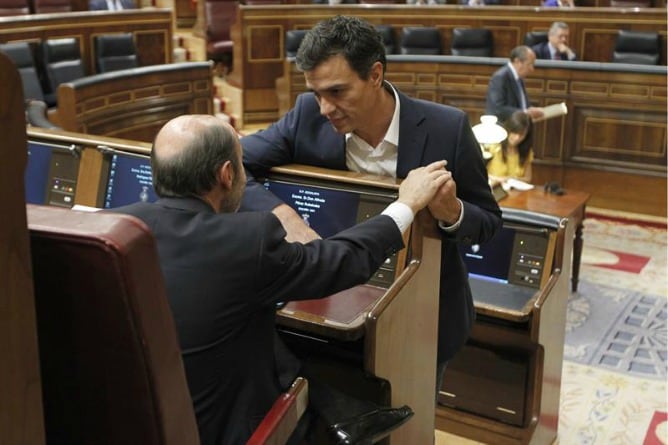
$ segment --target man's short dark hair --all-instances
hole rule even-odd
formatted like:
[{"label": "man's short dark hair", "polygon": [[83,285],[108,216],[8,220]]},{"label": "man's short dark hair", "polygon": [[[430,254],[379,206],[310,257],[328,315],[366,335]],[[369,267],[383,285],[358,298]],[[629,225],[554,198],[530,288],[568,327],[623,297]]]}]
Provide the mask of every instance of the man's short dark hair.
[{"label": "man's short dark hair", "polygon": [[227,161],[231,161],[234,171],[238,172],[240,167],[235,149],[238,140],[233,133],[222,125],[207,125],[201,132],[193,135],[190,143],[168,156],[155,156],[155,150],[152,150],[151,163],[154,188],[159,197],[178,197],[199,196],[206,192],[210,191],[216,182],[216,176],[221,166]]},{"label": "man's short dark hair", "polygon": [[331,57],[339,54],[343,55],[353,70],[364,80],[368,79],[373,64],[381,61],[384,73],[386,65],[385,49],[382,38],[373,25],[359,18],[339,15],[320,22],[307,32],[302,41],[295,58],[298,69],[302,71],[310,71]]},{"label": "man's short dark hair", "polygon": [[523,62],[526,61],[531,50],[528,46],[520,45],[512,49],[509,57],[510,61],[519,60]]}]

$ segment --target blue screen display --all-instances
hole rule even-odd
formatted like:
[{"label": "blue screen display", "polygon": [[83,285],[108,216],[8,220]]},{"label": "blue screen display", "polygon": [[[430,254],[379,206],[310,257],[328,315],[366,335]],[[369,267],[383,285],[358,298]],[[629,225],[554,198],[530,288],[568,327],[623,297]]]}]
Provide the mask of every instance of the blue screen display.
[{"label": "blue screen display", "polygon": [[150,158],[147,156],[123,153],[115,153],[111,156],[109,175],[105,192],[103,208],[114,208],[130,204],[141,201],[152,202],[158,200],[153,187],[150,162]]},{"label": "blue screen display", "polygon": [[46,190],[47,186],[50,162],[52,154],[52,146],[46,144],[28,141],[28,161],[24,176],[24,180],[26,197],[26,202],[33,204],[44,204],[46,200]]},{"label": "blue screen display", "polygon": [[508,227],[503,227],[492,239],[481,245],[464,246],[460,244],[460,251],[468,269],[470,275],[480,278],[507,283],[508,281],[512,258],[512,254],[516,230]]},{"label": "blue screen display", "polygon": [[360,197],[358,193],[330,189],[302,184],[294,184],[275,181],[266,181],[264,184],[266,188],[291,207],[302,217],[307,224],[324,239],[356,224]]}]

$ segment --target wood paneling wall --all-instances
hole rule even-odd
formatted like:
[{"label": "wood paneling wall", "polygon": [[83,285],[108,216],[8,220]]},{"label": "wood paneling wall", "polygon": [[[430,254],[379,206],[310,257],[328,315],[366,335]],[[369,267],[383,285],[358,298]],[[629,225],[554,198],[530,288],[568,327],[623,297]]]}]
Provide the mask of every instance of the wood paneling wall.
[{"label": "wood paneling wall", "polygon": [[240,6],[236,22],[231,30],[234,43],[234,69],[227,77],[228,84],[240,91],[241,103],[235,105],[241,123],[272,121],[277,118],[278,105],[275,93],[275,80],[283,75],[284,43],[285,32],[292,29],[309,29],[318,21],[336,14],[357,15],[375,24],[389,24],[394,26],[397,38],[403,26],[436,26],[441,31],[443,48],[449,53],[452,31],[456,27],[485,27],[493,31],[496,57],[507,57],[513,47],[522,43],[527,31],[546,30],[554,20],[569,22],[571,30],[570,43],[582,61],[607,62],[611,60],[616,33],[620,29],[658,31],[662,37],[665,64],[667,25],[666,9],[653,8],[642,9],[594,8],[551,8],[492,6],[474,9],[465,6],[443,5],[424,7],[404,5],[302,5],[298,7],[272,6]]},{"label": "wood paneling wall", "polygon": [[168,120],[183,114],[213,114],[213,95],[212,62],[186,62],[185,63],[165,64],[112,72],[83,78],[59,86],[57,120],[64,130],[103,136],[110,136],[138,141],[151,142],[157,132]]}]

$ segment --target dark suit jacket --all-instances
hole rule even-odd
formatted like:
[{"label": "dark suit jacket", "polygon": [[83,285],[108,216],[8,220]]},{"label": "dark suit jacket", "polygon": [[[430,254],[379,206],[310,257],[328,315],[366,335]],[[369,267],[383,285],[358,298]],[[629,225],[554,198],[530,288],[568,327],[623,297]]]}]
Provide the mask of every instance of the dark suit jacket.
[{"label": "dark suit jacket", "polygon": [[[537,59],[545,59],[552,60],[552,55],[551,55],[548,42],[542,42],[533,46],[532,45],[532,49],[536,55]],[[565,61],[572,60],[572,61],[577,60],[576,58],[572,59],[568,59],[567,54],[561,53],[560,55],[560,59]]]},{"label": "dark suit jacket", "polygon": [[[496,115],[500,124],[502,123],[512,115],[515,111],[522,110],[522,106],[520,89],[508,64],[506,64],[493,74],[489,82],[486,98],[486,114]],[[530,125],[527,135],[521,145],[523,149],[528,149],[532,147],[533,140],[532,129],[533,125]],[[525,89],[524,92],[525,98],[530,106],[530,99]]]},{"label": "dark suit jacket", "polygon": [[[506,64],[494,73],[490,79],[486,97],[486,113],[497,116],[500,122],[505,121],[514,112],[522,109],[521,94],[519,87],[508,64]],[[524,90],[525,97],[529,100],[526,90]]]},{"label": "dark suit jacket", "polygon": [[[457,184],[457,193],[464,205],[464,218],[459,229],[453,233],[443,232],[441,267],[439,326],[439,363],[450,358],[460,348],[467,338],[475,316],[466,270],[459,253],[457,243],[472,244],[483,242],[492,237],[501,224],[500,210],[490,191],[480,148],[474,137],[466,114],[460,110],[431,102],[414,99],[399,93],[401,110],[398,151],[397,176],[403,179],[411,169],[445,158]],[[283,118],[266,130],[242,138],[245,165],[251,175],[262,176],[272,166],[295,163],[346,170],[345,151],[345,137],[336,133],[326,118],[320,115],[318,105],[312,93],[299,95],[294,107]],[[249,177],[242,209],[270,209],[282,202]]]},{"label": "dark suit jacket", "polygon": [[190,199],[160,199],[155,204],[140,203],[112,210],[140,217],[150,227],[155,237],[170,304],[178,332],[188,383],[196,414],[202,445],[227,445],[244,444],[282,390],[278,382],[274,358],[275,304],[280,301],[322,297],[367,281],[387,257],[403,246],[401,235],[390,216],[379,216],[324,241],[317,241],[304,245],[284,241],[285,232],[277,218],[269,212],[251,212],[217,215],[203,200]]}]

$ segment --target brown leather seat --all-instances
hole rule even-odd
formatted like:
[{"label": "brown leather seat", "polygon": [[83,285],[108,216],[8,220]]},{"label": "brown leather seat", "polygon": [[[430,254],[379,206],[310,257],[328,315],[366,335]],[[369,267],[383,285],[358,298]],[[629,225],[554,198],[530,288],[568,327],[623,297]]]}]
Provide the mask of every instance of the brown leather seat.
[{"label": "brown leather seat", "polygon": [[237,1],[223,0],[205,0],[206,43],[206,52],[207,58],[222,66],[222,71],[227,72],[231,71],[233,66],[233,42],[230,34],[231,28],[236,19],[236,15],[239,3]]},{"label": "brown leather seat", "polygon": [[[107,213],[87,213],[52,207],[28,205],[28,225],[30,232],[41,369],[46,437],[49,444],[155,444],[166,445],[199,444],[199,438],[192,403],[187,385],[174,323],[166,295],[154,238],[142,221],[129,216]],[[269,438],[282,431],[284,436],[293,430],[298,418],[289,407],[305,396],[295,397],[291,400],[279,400],[280,409],[266,420],[272,423],[264,426]],[[297,393],[304,394],[304,385],[300,384]]]}]

